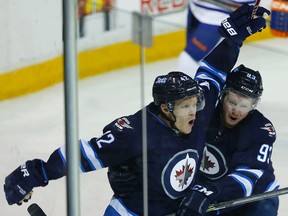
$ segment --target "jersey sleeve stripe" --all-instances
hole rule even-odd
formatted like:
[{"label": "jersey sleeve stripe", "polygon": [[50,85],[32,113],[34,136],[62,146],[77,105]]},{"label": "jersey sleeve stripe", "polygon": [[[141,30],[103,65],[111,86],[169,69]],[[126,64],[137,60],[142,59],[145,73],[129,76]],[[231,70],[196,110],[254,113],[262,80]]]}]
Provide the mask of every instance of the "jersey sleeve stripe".
[{"label": "jersey sleeve stripe", "polygon": [[[81,140],[79,141],[81,152],[81,158],[80,173],[103,168],[102,162],[98,159],[97,153],[93,150],[89,143],[83,140]],[[61,160],[62,158],[63,165],[64,163],[66,167],[66,147],[67,146],[63,145],[58,149],[58,155],[59,153]],[[88,163],[89,165],[89,166],[87,165]]]},{"label": "jersey sleeve stripe", "polygon": [[200,67],[197,72],[195,76],[195,80],[199,81],[200,80],[204,80],[209,81],[218,89],[219,93],[225,82],[227,76],[226,73],[222,72],[222,71],[215,68],[206,64],[201,64],[204,65]]},{"label": "jersey sleeve stripe", "polygon": [[269,184],[265,191],[266,192],[276,190],[278,190],[280,186],[277,180],[275,180]]},{"label": "jersey sleeve stripe", "polygon": [[81,157],[82,159],[82,156],[88,161],[90,165],[93,170],[100,169],[104,167],[102,163],[99,159],[97,154],[92,148],[89,141],[80,140],[80,143],[82,151]]},{"label": "jersey sleeve stripe", "polygon": [[40,163],[41,161],[41,169],[46,182],[48,182],[49,181],[46,171],[44,167],[43,161],[41,159]]},{"label": "jersey sleeve stripe", "polygon": [[209,74],[204,72],[199,72],[198,74],[197,72],[197,77],[194,79],[199,80],[210,80],[213,84],[218,90],[219,92],[220,90],[220,86],[218,82],[214,79],[210,77],[209,78]]},{"label": "jersey sleeve stripe", "polygon": [[80,172],[81,174],[87,172],[83,167],[81,163],[80,165]]},{"label": "jersey sleeve stripe", "polygon": [[[60,159],[61,158],[64,165],[67,166],[66,159],[66,145],[62,145],[58,150],[58,154],[60,155]],[[81,167],[80,168],[80,172],[83,173],[83,171]]]},{"label": "jersey sleeve stripe", "polygon": [[241,185],[242,188],[244,193],[244,197],[249,196],[252,194],[253,184],[251,181],[238,173],[235,173],[227,175],[230,176],[232,178]]},{"label": "jersey sleeve stripe", "polygon": [[124,204],[122,203],[121,199],[119,199],[113,196],[108,207],[107,208],[105,212],[105,215],[118,215],[133,216],[137,216],[139,215],[126,208]]},{"label": "jersey sleeve stripe", "polygon": [[248,168],[240,167],[235,169],[237,170],[235,171],[242,171],[251,173],[256,176],[257,180],[262,176],[264,172],[262,171],[264,170],[254,169],[250,169],[247,167]]},{"label": "jersey sleeve stripe", "polygon": [[66,147],[67,146],[63,145],[58,149],[58,152],[60,156],[60,157],[65,165],[66,167]]},{"label": "jersey sleeve stripe", "polygon": [[86,151],[85,152],[85,147],[88,148],[85,146],[87,145],[83,144],[83,140],[78,141],[80,142],[81,156],[81,160],[80,167],[83,172],[88,172],[94,170],[95,170],[95,168],[88,156],[87,156],[86,152],[87,151],[88,153],[89,149],[86,149]]},{"label": "jersey sleeve stripe", "polygon": [[218,69],[217,69],[211,65],[209,64],[204,60],[199,64],[201,64],[200,69],[200,70],[203,69],[206,71],[207,71],[220,79],[222,83],[224,83],[226,79],[227,75],[226,73]]}]

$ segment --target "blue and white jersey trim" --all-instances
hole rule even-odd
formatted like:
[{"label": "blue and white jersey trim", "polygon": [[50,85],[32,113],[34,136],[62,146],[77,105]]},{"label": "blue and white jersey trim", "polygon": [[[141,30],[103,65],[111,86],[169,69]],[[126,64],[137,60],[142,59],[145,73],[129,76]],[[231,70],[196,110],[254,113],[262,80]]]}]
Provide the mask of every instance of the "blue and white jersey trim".
[{"label": "blue and white jersey trim", "polygon": [[232,178],[241,185],[242,188],[244,193],[244,197],[250,196],[252,194],[253,186],[253,182],[249,179],[239,173],[235,173],[227,175],[230,176]]},{"label": "blue and white jersey trim", "polygon": [[[104,167],[97,154],[92,148],[89,141],[88,142],[84,140],[79,140],[80,147],[81,151],[81,157],[86,159],[86,162],[87,160],[89,164],[93,171],[94,170],[104,168]],[[58,149],[58,152],[62,160],[65,165],[67,164],[66,153],[66,147],[67,146],[63,145]],[[82,173],[86,172],[81,163],[80,166],[80,172]]]},{"label": "blue and white jersey trim", "polygon": [[88,142],[84,140],[81,139],[79,142],[80,142],[81,154],[89,163],[92,169],[95,170],[100,169],[104,167],[100,160],[99,159],[97,154],[92,148],[89,141]]},{"label": "blue and white jersey trim", "polygon": [[231,177],[237,182],[240,184],[243,189],[244,193],[244,196],[249,196],[252,194],[253,190],[255,184],[258,180],[263,174],[264,173],[263,170],[255,169],[251,169],[248,167],[240,166],[238,167],[237,167],[233,173],[229,175]]},{"label": "blue and white jersey trim", "polygon": [[58,149],[58,152],[64,164],[66,165],[66,147],[67,146],[63,145]]},{"label": "blue and white jersey trim", "polygon": [[266,192],[271,191],[278,190],[280,186],[277,180],[275,180],[272,182],[271,183],[267,188],[265,191]]},{"label": "blue and white jersey trim", "polygon": [[235,169],[237,170],[235,171],[242,171],[250,173],[256,176],[257,179],[259,179],[263,174],[264,173],[263,170],[254,169],[250,169],[246,167],[240,167]]},{"label": "blue and white jersey trim", "polygon": [[113,196],[108,207],[106,209],[104,216],[137,216],[139,215],[135,213],[126,208],[124,204],[122,203],[121,199],[118,199]]},{"label": "blue and white jersey trim", "polygon": [[200,63],[200,67],[207,71],[208,71],[212,74],[220,79],[223,84],[226,80],[227,74],[224,72],[218,69],[217,69],[211,65],[209,64],[204,60],[203,59]]},{"label": "blue and white jersey trim", "polygon": [[209,78],[209,74],[205,72],[200,72],[198,73],[197,74],[197,79],[206,80],[210,80],[213,84],[218,90],[219,91],[220,91],[220,87],[219,83],[215,81],[216,80],[210,77]]},{"label": "blue and white jersey trim", "polygon": [[195,80],[210,80],[213,84],[218,90],[220,93],[220,89],[222,89],[222,87],[226,79],[227,75],[222,71],[218,70],[210,65],[209,65],[204,61],[203,60],[200,64],[200,70],[196,72]]}]

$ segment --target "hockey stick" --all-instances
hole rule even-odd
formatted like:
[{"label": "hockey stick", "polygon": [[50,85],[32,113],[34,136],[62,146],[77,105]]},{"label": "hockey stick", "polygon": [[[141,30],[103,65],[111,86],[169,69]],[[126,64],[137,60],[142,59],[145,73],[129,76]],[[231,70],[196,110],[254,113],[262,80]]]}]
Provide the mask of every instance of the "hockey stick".
[{"label": "hockey stick", "polygon": [[29,212],[30,216],[46,216],[46,215],[40,207],[35,203],[34,203],[30,205],[27,210]]},{"label": "hockey stick", "polygon": [[258,201],[265,199],[270,198],[277,196],[283,195],[288,193],[288,187],[274,191],[266,192],[265,193],[257,194],[242,198],[232,200],[223,202],[216,204],[212,204],[208,207],[207,212],[214,211],[227,208],[245,204],[253,202]]},{"label": "hockey stick", "polygon": [[251,15],[251,19],[254,19],[255,16],[259,6],[261,0],[256,0],[253,10]]}]

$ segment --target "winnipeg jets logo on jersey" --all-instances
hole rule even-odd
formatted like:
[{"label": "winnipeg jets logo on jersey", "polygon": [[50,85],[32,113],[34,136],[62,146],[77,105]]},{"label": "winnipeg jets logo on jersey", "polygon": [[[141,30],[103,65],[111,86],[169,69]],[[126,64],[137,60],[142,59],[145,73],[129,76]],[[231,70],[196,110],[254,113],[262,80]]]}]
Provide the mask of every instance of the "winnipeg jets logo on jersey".
[{"label": "winnipeg jets logo on jersey", "polygon": [[228,169],[226,164],[226,160],[224,156],[219,149],[216,148],[216,147],[209,144],[206,144],[206,147],[204,148],[202,161],[201,162],[200,171],[204,173],[207,177],[214,180],[222,177],[226,173]]},{"label": "winnipeg jets logo on jersey", "polygon": [[216,167],[216,158],[211,153],[207,151],[207,149],[204,151],[203,158],[201,166],[204,172],[206,171],[209,172],[209,171],[218,172],[218,167]]},{"label": "winnipeg jets logo on jersey", "polygon": [[197,151],[190,149],[182,152],[179,152],[170,159],[167,163],[162,172],[161,181],[162,179],[162,184],[163,188],[167,195],[173,199],[185,196],[186,190],[190,188],[194,180],[195,173],[197,169],[197,162],[199,158]]},{"label": "winnipeg jets logo on jersey", "polygon": [[272,137],[276,135],[275,129],[274,128],[272,124],[271,123],[267,123],[266,125],[265,123],[265,126],[260,128],[263,130],[269,131],[268,132],[270,137]]},{"label": "winnipeg jets logo on jersey", "polygon": [[176,176],[175,174],[176,179],[179,183],[179,188],[184,188],[187,184],[189,179],[192,175],[194,171],[194,167],[189,163],[189,158],[187,153],[187,159],[186,157],[185,165],[182,165],[182,168],[179,170],[175,170],[176,172]]}]

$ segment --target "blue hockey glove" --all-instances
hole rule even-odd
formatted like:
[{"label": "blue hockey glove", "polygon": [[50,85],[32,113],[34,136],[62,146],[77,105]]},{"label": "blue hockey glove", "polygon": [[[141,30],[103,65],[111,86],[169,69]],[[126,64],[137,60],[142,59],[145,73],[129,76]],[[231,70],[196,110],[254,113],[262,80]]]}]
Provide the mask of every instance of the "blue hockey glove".
[{"label": "blue hockey glove", "polygon": [[34,187],[45,186],[48,184],[48,179],[44,167],[43,160],[35,159],[27,162],[16,169],[9,175],[5,179],[4,189],[7,201],[9,205],[15,204],[21,205],[23,201],[26,202],[30,199],[32,194],[32,190]]},{"label": "blue hockey glove", "polygon": [[205,187],[199,185],[195,185],[191,191],[184,198],[180,205],[179,209],[177,213],[177,216],[200,216],[205,214],[211,202],[213,202],[216,197],[218,193],[216,188],[215,187],[215,191],[209,190]]},{"label": "blue hockey glove", "polygon": [[130,170],[128,166],[121,166],[116,168],[114,167],[109,167],[108,172],[108,177],[110,185],[112,189],[116,196],[123,198],[127,197],[136,190],[134,189],[138,187],[138,182],[135,174]]},{"label": "blue hockey glove", "polygon": [[261,30],[266,27],[266,21],[264,17],[270,15],[270,11],[266,9],[263,7],[259,6],[255,16],[252,20],[251,17],[254,5],[253,7],[247,4],[244,4],[236,10],[230,14],[230,16],[226,19],[221,22],[221,26],[219,27],[219,31],[222,36],[226,38],[228,38],[233,42],[238,45],[241,45],[246,38],[251,35]]}]

